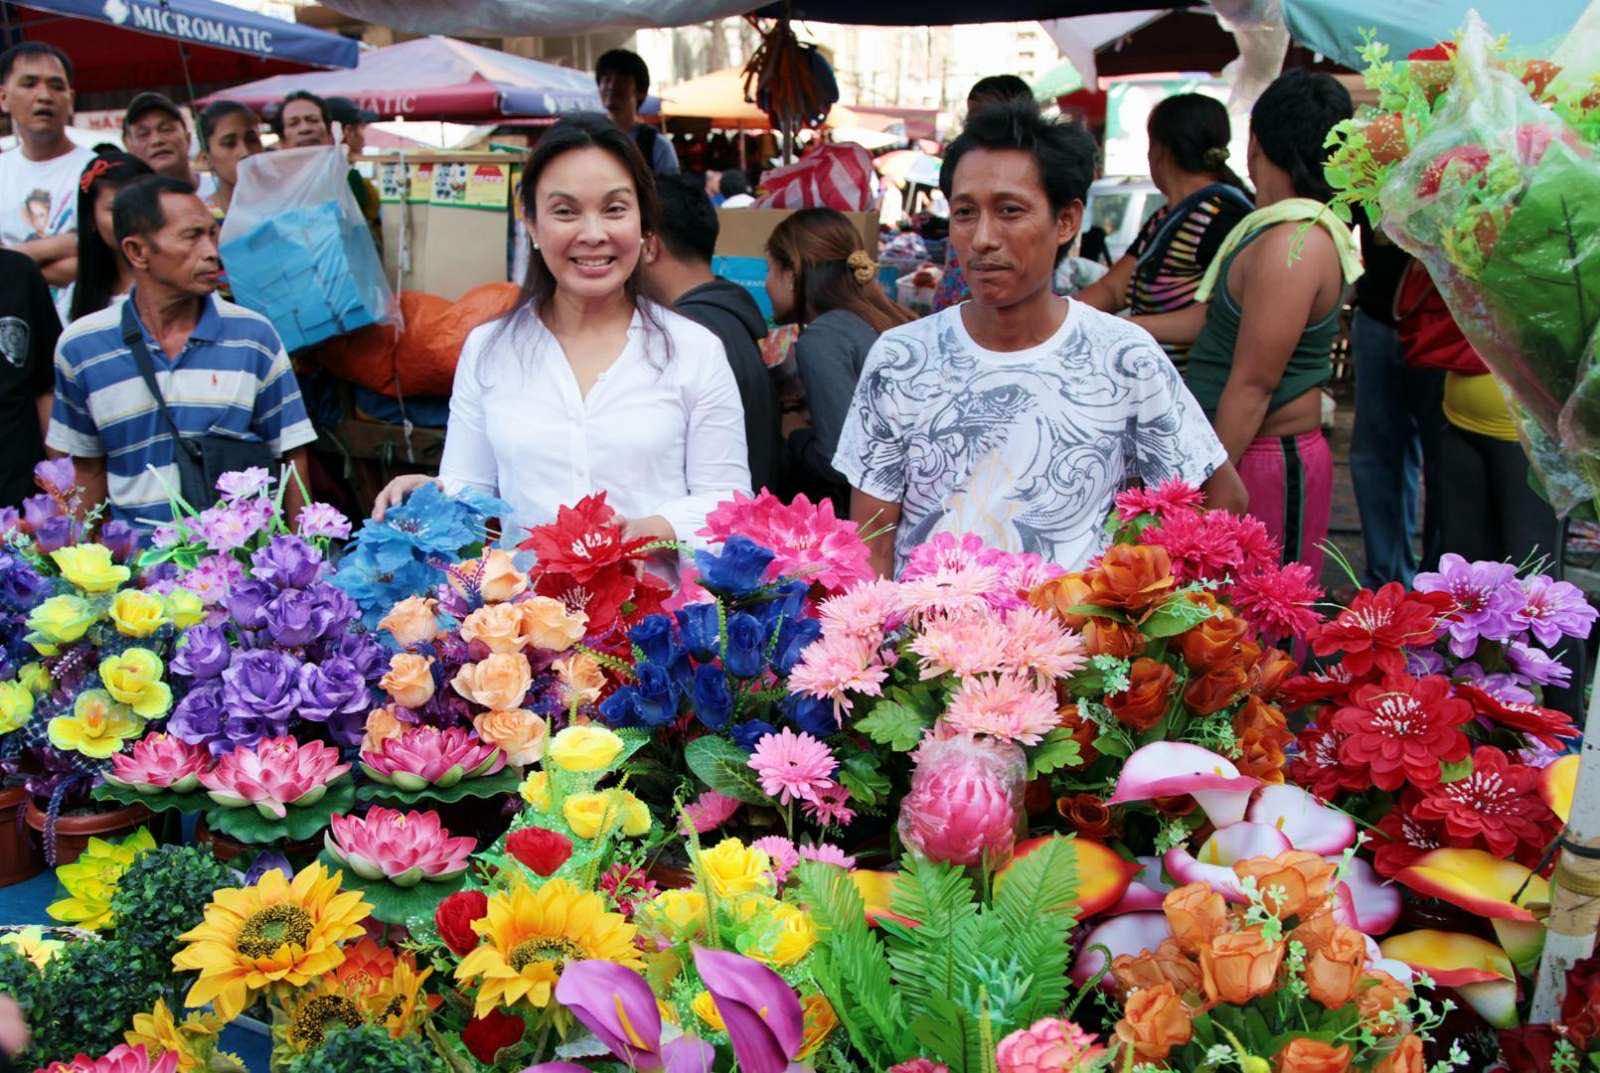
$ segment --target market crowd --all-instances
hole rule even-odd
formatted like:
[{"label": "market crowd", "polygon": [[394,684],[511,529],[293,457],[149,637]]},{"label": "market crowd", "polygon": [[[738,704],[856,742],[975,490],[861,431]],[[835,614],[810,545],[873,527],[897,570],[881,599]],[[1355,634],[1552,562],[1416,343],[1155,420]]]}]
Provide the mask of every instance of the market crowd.
[{"label": "market crowd", "polygon": [[[829,499],[872,532],[876,568],[887,575],[936,532],[964,532],[1077,569],[1101,551],[1112,495],[1130,483],[1179,479],[1201,487],[1209,505],[1258,516],[1292,559],[1320,569],[1334,476],[1321,410],[1346,301],[1353,296],[1357,406],[1352,459],[1370,584],[1409,579],[1445,552],[1513,562],[1558,551],[1556,518],[1534,494],[1501,391],[1458,331],[1424,270],[1363,226],[1359,237],[1326,210],[1325,136],[1353,111],[1349,93],[1331,76],[1291,69],[1268,87],[1251,112],[1248,160],[1229,161],[1230,118],[1218,102],[1192,93],[1167,98],[1149,117],[1150,175],[1166,201],[1120,260],[1084,271],[1084,208],[1099,149],[1082,126],[1043,118],[1020,78],[992,76],[972,88],[965,126],[942,160],[949,247],[933,315],[917,318],[879,286],[876,255],[846,215],[821,207],[796,211],[770,234],[766,288],[776,320],[800,327],[791,358],[807,417],[785,416],[760,347],[767,323],[748,292],[712,274],[717,209],[753,203],[743,174],[730,169],[716,184],[682,175],[672,142],[637,116],[650,84],[643,60],[619,49],[600,58],[595,77],[608,113],[567,117],[542,134],[527,157],[519,195],[532,252],[516,308],[468,335],[456,369],[440,475],[397,477],[377,498],[378,517],[426,480],[498,494],[513,507],[503,531],[514,538],[600,488],[636,537],[692,541],[711,507],[734,491],[765,488]],[[91,502],[108,501],[109,516],[147,527],[167,519],[184,458],[278,459],[305,472],[314,431],[291,358],[269,319],[230,301],[217,239],[245,158],[263,151],[260,117],[242,103],[215,100],[189,121],[167,96],[140,93],[123,118],[124,150],[78,148],[66,135],[74,104],[72,58],[49,44],[21,43],[0,56],[0,97],[19,144],[0,156],[0,408],[0,505],[16,505],[31,492],[30,469],[47,452],[70,456]],[[295,91],[270,113],[280,149],[343,143],[359,154],[370,115],[352,101]],[[351,168],[350,188],[380,243],[374,187]]]}]

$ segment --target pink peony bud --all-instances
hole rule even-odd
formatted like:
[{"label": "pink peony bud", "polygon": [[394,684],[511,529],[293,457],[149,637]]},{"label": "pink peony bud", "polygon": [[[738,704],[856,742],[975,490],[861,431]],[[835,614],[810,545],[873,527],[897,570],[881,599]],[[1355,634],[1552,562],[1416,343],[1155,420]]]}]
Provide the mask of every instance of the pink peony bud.
[{"label": "pink peony bud", "polygon": [[902,801],[898,826],[902,842],[929,859],[970,866],[986,860],[990,868],[998,868],[1011,859],[1018,827],[1022,821],[1026,760],[1021,748],[1010,742],[962,734],[946,738],[928,737],[919,748],[909,792]]},{"label": "pink peony bud", "polygon": [[1098,1057],[1104,1052],[1104,1048],[1095,1044],[1095,1037],[1068,1021],[1058,1018],[1044,1018],[1025,1029],[1020,1029],[1007,1036],[999,1043],[996,1058],[999,1073],[1075,1073],[1081,1065]]}]

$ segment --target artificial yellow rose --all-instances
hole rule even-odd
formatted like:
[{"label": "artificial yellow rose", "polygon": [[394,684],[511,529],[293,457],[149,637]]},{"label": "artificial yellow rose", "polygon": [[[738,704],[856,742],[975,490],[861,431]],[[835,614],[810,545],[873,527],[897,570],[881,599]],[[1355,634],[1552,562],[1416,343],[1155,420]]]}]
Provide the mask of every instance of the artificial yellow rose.
[{"label": "artificial yellow rose", "polygon": [[735,838],[725,838],[713,848],[699,853],[696,869],[720,898],[751,892],[769,892],[772,886],[771,872],[772,863],[768,853],[747,845]]},{"label": "artificial yellow rose", "polygon": [[93,759],[107,759],[118,751],[126,740],[139,734],[144,722],[128,707],[115,701],[105,690],[88,690],[77,696],[72,715],[55,717],[47,726],[50,742],[59,749],[76,751]]},{"label": "artificial yellow rose", "polygon": [[612,764],[623,749],[624,743],[618,735],[605,727],[593,724],[568,726],[556,734],[550,743],[547,753],[548,761],[563,769],[572,772],[596,772],[605,770]]},{"label": "artificial yellow rose", "polygon": [[34,695],[26,686],[16,681],[0,682],[0,734],[10,733],[26,724],[31,717],[34,709]]},{"label": "artificial yellow rose", "polygon": [[670,889],[661,892],[640,908],[646,927],[680,939],[698,932],[705,924],[707,917],[707,905],[705,897],[700,891],[692,889]]},{"label": "artificial yellow rose", "polygon": [[691,1002],[691,1009],[706,1025],[717,1031],[726,1031],[725,1025],[709,991],[701,990]]},{"label": "artificial yellow rose", "polygon": [[160,718],[170,708],[172,699],[171,690],[161,679],[163,664],[159,657],[148,649],[135,647],[101,661],[99,668],[101,679],[106,689],[116,701],[131,706],[136,714],[145,719]]},{"label": "artificial yellow rose", "polygon": [[763,941],[746,951],[749,956],[775,967],[792,966],[806,956],[816,944],[818,936],[816,927],[808,913],[792,905],[780,902],[773,911],[774,928],[762,937]]},{"label": "artificial yellow rose", "polygon": [[574,833],[583,838],[591,840],[620,826],[623,835],[638,836],[649,832],[651,821],[647,807],[630,792],[618,789],[571,794],[562,802],[563,817]]},{"label": "artificial yellow rose", "polygon": [[[29,638],[35,648],[43,651],[40,645],[54,646],[79,641],[98,616],[92,604],[80,596],[64,594],[48,598],[32,610],[26,623],[33,636]],[[55,654],[51,651],[45,655]]]},{"label": "artificial yellow rose", "polygon": [[53,681],[48,669],[41,662],[32,662],[22,666],[18,672],[17,681],[30,691],[35,696],[41,696],[48,692],[53,686]]},{"label": "artificial yellow rose", "polygon": [[182,588],[175,588],[166,595],[166,612],[169,620],[178,629],[187,629],[201,622],[205,616],[205,608],[202,600],[190,590]]},{"label": "artificial yellow rose", "polygon": [[59,549],[51,553],[51,557],[67,581],[87,593],[96,594],[111,592],[131,578],[131,568],[113,563],[110,549],[100,544],[80,544]]},{"label": "artificial yellow rose", "polygon": [[142,638],[152,635],[167,622],[165,605],[160,597],[144,591],[131,589],[118,592],[111,602],[110,616],[118,631],[126,636]]},{"label": "artificial yellow rose", "polygon": [[525,778],[518,790],[525,802],[542,811],[547,811],[550,807],[549,774],[543,771],[533,771]]}]

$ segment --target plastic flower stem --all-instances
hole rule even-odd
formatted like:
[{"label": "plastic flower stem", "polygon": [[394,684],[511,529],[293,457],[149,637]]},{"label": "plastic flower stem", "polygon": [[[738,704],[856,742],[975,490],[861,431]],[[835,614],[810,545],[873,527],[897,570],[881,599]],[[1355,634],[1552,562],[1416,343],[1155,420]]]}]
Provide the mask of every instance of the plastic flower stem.
[{"label": "plastic flower stem", "polygon": [[[691,865],[696,885],[700,890],[706,904],[704,927],[709,930],[708,939],[711,945],[721,947],[715,942],[716,899],[715,892],[705,874],[701,859],[701,845],[696,828],[685,809],[684,821]],[[691,936],[691,941],[699,935],[698,931],[695,936]]]},{"label": "plastic flower stem", "polygon": [[1087,996],[1095,992],[1101,982],[1110,971],[1113,954],[1109,947],[1103,944],[1097,944],[1087,948],[1086,952],[1098,950],[1102,953],[1102,964],[1100,969],[1078,989],[1077,994],[1067,1006],[1061,1016],[1066,1020],[1072,1021],[1077,1008]]},{"label": "plastic flower stem", "polygon": [[997,1053],[989,1007],[987,985],[980,983],[978,988],[980,1053],[982,1057],[982,1073],[997,1073]]},{"label": "plastic flower stem", "polygon": [[446,1044],[430,1020],[424,1020],[422,1027],[423,1032],[436,1053],[443,1059],[453,1073],[476,1073],[475,1063],[468,1063],[459,1056],[454,1049]]},{"label": "plastic flower stem", "polygon": [[1362,587],[1351,563],[1341,550],[1330,540],[1323,540],[1319,546],[1323,551],[1340,569],[1349,581],[1358,588]]}]

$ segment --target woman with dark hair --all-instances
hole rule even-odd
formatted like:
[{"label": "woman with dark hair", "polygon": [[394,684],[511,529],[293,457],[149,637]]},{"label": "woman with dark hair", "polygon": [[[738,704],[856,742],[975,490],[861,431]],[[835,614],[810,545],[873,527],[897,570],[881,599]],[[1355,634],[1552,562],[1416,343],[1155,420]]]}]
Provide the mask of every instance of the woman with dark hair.
[{"label": "woman with dark hair", "polygon": [[[527,528],[553,521],[557,508],[603,490],[611,507],[626,519],[629,538],[692,542],[710,509],[736,491],[750,490],[741,398],[721,343],[709,330],[645,298],[641,291],[641,249],[658,228],[659,208],[651,172],[632,140],[601,115],[564,118],[543,135],[527,160],[518,194],[532,251],[519,305],[504,317],[469,334],[456,369],[440,480],[447,491],[470,486],[507,499],[513,512],[502,520],[507,545],[519,543]],[[398,477],[377,497],[375,518],[428,478]]]},{"label": "woman with dark hair", "polygon": [[239,161],[264,151],[259,131],[260,119],[249,107],[237,101],[218,100],[207,106],[198,116],[198,129],[202,154],[216,180],[216,190],[206,199],[208,206],[219,220],[226,216],[237,181]]},{"label": "woman with dark hair", "polygon": [[[1180,94],[1163,99],[1152,111],[1147,124],[1149,175],[1168,203],[1147,221],[1127,253],[1101,279],[1078,292],[1077,299],[1109,313],[1128,308],[1136,322],[1150,331],[1182,370],[1187,350],[1175,340],[1192,338],[1203,320],[1204,308],[1196,306],[1194,296],[1201,279],[1227,234],[1254,208],[1243,182],[1228,165],[1231,125],[1225,106],[1203,94]],[[1184,318],[1167,316],[1184,311]]]},{"label": "woman with dark hair", "polygon": [[77,233],[78,277],[69,309],[69,322],[107,307],[116,298],[126,295],[134,285],[132,271],[115,238],[112,217],[112,204],[117,193],[136,178],[154,173],[149,167],[131,154],[114,151],[100,154],[86,166],[80,179],[77,200],[77,218],[80,222]]},{"label": "woman with dark hair", "polygon": [[786,450],[792,485],[814,498],[833,497],[842,516],[848,509],[849,486],[831,462],[866,355],[882,332],[915,319],[912,313],[889,299],[877,281],[876,267],[859,233],[846,216],[832,208],[803,208],[778,223],[768,240],[766,289],[777,322],[798,324],[802,329],[793,349],[810,416],[810,425],[788,433]]}]

